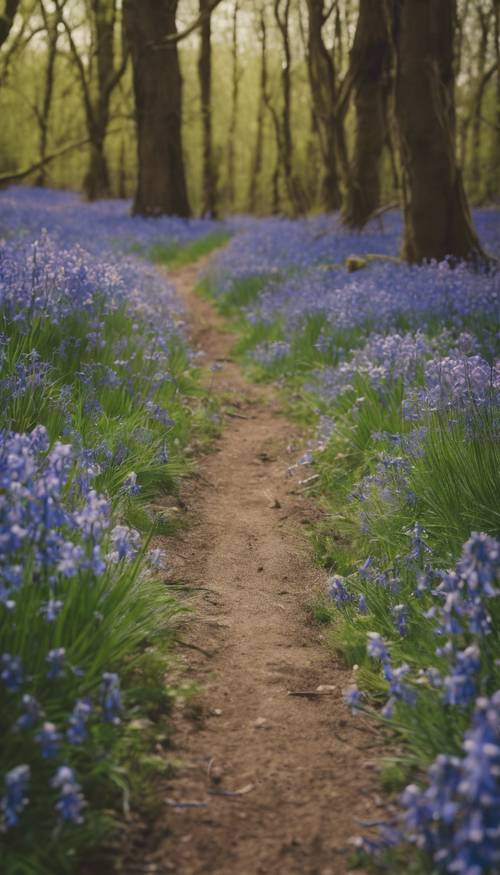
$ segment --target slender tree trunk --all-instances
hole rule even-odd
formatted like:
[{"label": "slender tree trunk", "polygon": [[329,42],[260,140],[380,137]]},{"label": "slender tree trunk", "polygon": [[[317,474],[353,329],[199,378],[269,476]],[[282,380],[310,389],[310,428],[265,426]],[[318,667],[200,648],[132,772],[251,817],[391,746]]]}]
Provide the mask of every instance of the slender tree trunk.
[{"label": "slender tree trunk", "polygon": [[322,204],[327,211],[337,210],[341,204],[341,197],[338,168],[336,127],[338,123],[335,114],[336,84],[336,75],[333,52],[328,52],[323,39],[323,29],[326,19],[324,0],[307,0],[308,16],[308,25],[307,61],[316,130],[318,134],[324,170],[321,191]]},{"label": "slender tree trunk", "polygon": [[125,141],[122,138],[120,146],[119,166],[118,181],[118,197],[124,200],[127,196],[127,184],[126,161]]},{"label": "slender tree trunk", "polygon": [[182,88],[177,42],[164,42],[167,35],[176,33],[177,0],[124,0],[125,25],[132,58],[138,149],[138,182],[133,209],[135,214],[150,215],[173,214],[186,217],[190,215],[185,174],[181,132]]},{"label": "slender tree trunk", "polygon": [[257,203],[259,182],[262,169],[263,157],[264,129],[264,124],[268,85],[267,54],[267,30],[264,12],[262,10],[260,21],[261,59],[259,99],[258,101],[257,124],[256,139],[254,152],[251,169],[248,196],[248,210],[251,214],[255,212]]},{"label": "slender tree trunk", "polygon": [[228,171],[228,177],[227,190],[230,209],[234,212],[236,196],[236,185],[235,180],[236,166],[236,139],[238,115],[239,103],[239,81],[240,77],[239,73],[238,56],[238,24],[239,0],[235,0],[233,12],[232,31],[232,91],[231,114],[228,135],[228,149],[227,153]]},{"label": "slender tree trunk", "polygon": [[5,43],[9,35],[16,15],[19,9],[20,4],[20,0],[6,0],[4,11],[0,15],[0,47]]},{"label": "slender tree trunk", "polygon": [[472,125],[472,152],[471,171],[473,194],[474,200],[479,202],[481,198],[481,159],[482,123],[481,119],[484,94],[488,78],[485,74],[486,60],[489,38],[489,16],[485,15],[479,6],[477,10],[480,29],[480,37],[478,49],[477,70],[477,88],[474,100],[474,105]]},{"label": "slender tree trunk", "polygon": [[301,214],[305,212],[306,204],[300,181],[293,173],[293,162],[292,113],[291,105],[292,95],[291,70],[291,53],[289,29],[289,24],[291,5],[291,0],[284,0],[284,7],[281,13],[281,0],[275,0],[274,5],[275,19],[282,37],[283,55],[281,79],[282,83],[283,105],[281,128],[281,158],[283,166],[283,172],[287,193],[294,213]]},{"label": "slender tree trunk", "polygon": [[494,26],[493,30],[496,65],[495,94],[495,126],[491,150],[491,159],[489,177],[488,193],[490,197],[496,195],[500,195],[500,183],[498,169],[500,166],[500,0],[494,0]]},{"label": "slender tree trunk", "polygon": [[397,0],[394,7],[389,1],[389,9],[392,15],[397,63],[396,88],[396,108],[404,173],[404,204],[405,228],[402,254],[410,262],[420,262],[427,259],[441,260],[448,256],[463,258],[480,258],[484,257],[474,229],[464,191],[461,173],[457,165],[455,144],[454,43],[456,19],[456,0],[443,0],[438,4],[433,0]]},{"label": "slender tree trunk", "polygon": [[198,72],[201,100],[201,112],[203,136],[202,141],[202,216],[216,217],[216,196],[217,183],[213,155],[212,132],[212,103],[211,99],[212,85],[211,30],[210,0],[199,0],[199,11],[202,18],[200,48],[198,63]]},{"label": "slender tree trunk", "polygon": [[117,82],[115,71],[115,30],[117,10],[116,0],[92,0],[92,14],[97,72],[97,97],[94,101],[90,97],[87,113],[87,123],[91,141],[90,145],[89,162],[83,185],[86,196],[91,201],[101,198],[109,197],[111,192],[109,172],[105,149],[105,139],[109,121],[112,89]]},{"label": "slender tree trunk", "polygon": [[384,146],[387,140],[387,104],[390,91],[391,45],[384,10],[384,0],[360,0],[358,21],[350,61],[354,83],[354,101],[356,113],[356,125],[350,183],[343,215],[344,224],[350,228],[362,229],[380,204],[380,164]]},{"label": "slender tree trunk", "polygon": [[48,15],[42,2],[40,6],[47,33],[47,54],[42,107],[39,117],[39,157],[41,164],[39,172],[35,180],[35,185],[41,187],[45,186],[47,177],[47,166],[44,162],[47,154],[48,137],[50,116],[54,86],[54,77],[58,37],[58,15],[52,17]]}]

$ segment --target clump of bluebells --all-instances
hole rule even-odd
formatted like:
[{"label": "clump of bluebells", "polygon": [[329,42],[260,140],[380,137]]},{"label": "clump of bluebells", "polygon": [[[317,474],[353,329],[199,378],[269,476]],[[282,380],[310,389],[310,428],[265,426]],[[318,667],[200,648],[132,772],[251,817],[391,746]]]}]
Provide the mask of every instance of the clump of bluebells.
[{"label": "clump of bluebells", "polygon": [[99,623],[96,610],[88,616],[79,603],[82,599],[106,612],[107,595],[141,548],[138,534],[124,525],[114,525],[110,502],[93,489],[88,469],[84,478],[77,476],[84,463],[71,445],[60,442],[50,444],[46,428],[40,425],[27,435],[0,431],[0,562],[2,585],[0,592],[0,720],[3,741],[1,761],[5,776],[0,808],[4,832],[30,821],[30,805],[37,811],[39,798],[53,800],[53,819],[81,824],[86,801],[71,765],[74,752],[88,745],[100,722],[119,726],[122,710],[119,676],[115,673],[95,670],[99,660],[90,647],[76,646],[70,629],[73,614],[81,625]]},{"label": "clump of bluebells", "polygon": [[[29,859],[37,872],[65,871],[69,854],[102,836],[102,808],[112,808],[124,777],[121,773],[130,708],[141,714],[133,694],[135,665],[147,638],[149,654],[177,607],[153,574],[163,561],[160,549],[146,553],[146,535],[154,524],[143,502],[159,488],[169,489],[186,464],[184,448],[203,412],[195,398],[199,393],[191,373],[191,360],[182,335],[182,314],[170,282],[129,249],[145,252],[157,241],[183,244],[204,236],[208,223],[173,221],[143,222],[126,218],[126,205],[81,206],[73,195],[15,189],[0,193],[3,208],[0,233],[0,615],[0,837],[4,871],[17,873],[20,859]],[[146,681],[164,690],[164,677],[156,656]]]},{"label": "clump of bluebells", "polygon": [[[402,795],[398,813],[374,841],[363,839],[363,848],[388,855],[394,872],[407,863],[408,842],[423,856],[422,871],[490,875],[500,869],[499,795],[500,583],[500,526],[498,508],[500,481],[500,273],[496,264],[482,271],[449,261],[410,267],[391,258],[363,259],[368,254],[397,255],[401,220],[393,213],[356,236],[339,228],[334,217],[292,222],[274,219],[261,224],[241,219],[242,232],[216,259],[208,282],[221,306],[239,307],[245,322],[240,350],[258,375],[287,384],[318,436],[307,461],[315,468],[310,487],[320,493],[331,514],[320,525],[314,540],[321,560],[332,572],[318,617],[331,619],[330,641],[358,670],[345,695],[346,706],[390,725],[404,747],[404,769],[410,762],[415,780]],[[500,254],[500,212],[478,210],[473,217],[488,251]],[[361,255],[351,273],[345,258]]]}]

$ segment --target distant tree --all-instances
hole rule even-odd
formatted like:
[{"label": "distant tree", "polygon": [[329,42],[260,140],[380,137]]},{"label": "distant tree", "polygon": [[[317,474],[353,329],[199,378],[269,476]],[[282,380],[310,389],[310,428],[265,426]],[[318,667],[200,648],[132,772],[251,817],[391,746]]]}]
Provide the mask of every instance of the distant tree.
[{"label": "distant tree", "polygon": [[441,260],[447,256],[462,258],[482,258],[483,254],[473,226],[456,157],[455,136],[455,106],[454,45],[456,29],[456,0],[417,0],[386,0],[386,8],[392,28],[396,61],[395,102],[404,175],[404,207],[405,227],[402,254],[408,262],[420,262],[426,259]]},{"label": "distant tree", "polygon": [[[116,63],[115,43],[117,26],[119,21],[117,0],[90,0],[89,7],[90,14],[89,23],[92,39],[93,52],[83,53],[75,39],[72,27],[63,14],[63,0],[55,0],[56,7],[65,30],[81,88],[90,148],[89,163],[82,186],[89,201],[109,196],[111,192],[108,167],[105,151],[105,140],[110,119],[111,98],[114,90],[125,72],[127,61],[126,45],[122,45],[122,57],[120,63]],[[96,82],[93,81],[94,61],[96,69]]]},{"label": "distant tree", "polygon": [[268,99],[268,76],[267,53],[267,30],[264,10],[262,7],[259,18],[259,31],[261,51],[259,85],[259,92],[257,104],[256,137],[251,163],[247,203],[249,212],[254,213],[257,205],[259,181],[262,170],[263,162],[264,130],[265,111]]},{"label": "distant tree", "polygon": [[354,89],[355,123],[354,147],[349,184],[343,214],[343,221],[349,228],[362,229],[380,204],[380,167],[383,150],[388,137],[387,107],[390,90],[390,80],[392,56],[391,45],[384,8],[384,0],[360,0],[357,26],[350,58],[350,73]]},{"label": "distant tree", "polygon": [[[47,152],[50,118],[55,81],[55,69],[59,31],[60,16],[58,10],[53,13],[48,10],[45,4],[45,0],[39,0],[39,6],[43,21],[47,40],[47,53],[43,89],[42,107],[37,112],[37,118],[39,129],[39,153],[40,167],[34,183],[41,187],[46,184],[47,176],[47,165],[45,161]],[[65,4],[61,1],[61,9]]]},{"label": "distant tree", "polygon": [[211,18],[213,7],[210,0],[199,0],[200,24],[200,47],[198,61],[198,73],[201,102],[202,132],[202,215],[212,218],[216,216],[217,208],[217,175],[214,162],[212,124],[212,59],[211,36]]},{"label": "distant tree", "polygon": [[319,141],[324,170],[321,197],[323,206],[329,211],[339,209],[342,199],[340,187],[340,176],[337,152],[338,126],[343,124],[343,120],[338,117],[336,110],[337,77],[334,52],[327,49],[323,39],[323,29],[329,17],[336,8],[333,4],[327,12],[324,0],[307,0],[308,18],[307,62],[314,116],[314,125]]},{"label": "distant tree", "polygon": [[279,143],[280,157],[286,189],[294,213],[301,214],[305,212],[306,208],[305,195],[301,181],[295,173],[293,165],[292,108],[292,95],[290,26],[291,0],[274,0],[274,17],[282,39],[282,53],[281,74],[283,105]]},{"label": "distant tree", "polygon": [[236,183],[235,179],[236,171],[236,138],[239,106],[240,86],[240,81],[238,32],[239,0],[235,0],[233,9],[232,24],[231,77],[232,75],[231,90],[231,111],[228,134],[227,161],[227,196],[231,210],[234,209],[236,196]]},{"label": "distant tree", "polygon": [[20,4],[20,0],[5,0],[3,11],[0,14],[0,47],[5,43],[10,33],[16,15],[19,9]]}]

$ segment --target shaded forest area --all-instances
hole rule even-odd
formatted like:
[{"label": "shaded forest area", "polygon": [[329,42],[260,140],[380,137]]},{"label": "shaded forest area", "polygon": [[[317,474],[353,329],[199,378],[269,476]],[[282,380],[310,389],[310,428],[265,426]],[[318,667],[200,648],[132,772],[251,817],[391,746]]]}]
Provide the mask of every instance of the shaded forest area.
[{"label": "shaded forest area", "polygon": [[476,206],[494,202],[500,197],[500,10],[499,0],[467,0],[413,4],[392,0],[327,2],[323,0],[166,0],[162,3],[110,0],[7,0],[2,20],[0,66],[0,177],[21,176],[39,184],[82,190],[88,199],[133,196],[136,213],[216,216],[239,213],[303,215],[312,211],[341,209],[347,226],[360,229],[377,210],[405,201],[414,224],[423,214],[441,224],[452,205],[453,226],[439,232],[427,228],[421,241],[410,228],[404,241],[407,258],[466,254],[477,246],[466,211],[462,180],[469,201]]}]

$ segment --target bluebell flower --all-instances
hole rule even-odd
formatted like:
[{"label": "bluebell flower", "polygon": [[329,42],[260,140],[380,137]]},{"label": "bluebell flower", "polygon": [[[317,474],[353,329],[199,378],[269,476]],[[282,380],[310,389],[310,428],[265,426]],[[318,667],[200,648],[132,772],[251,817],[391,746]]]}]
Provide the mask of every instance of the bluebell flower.
[{"label": "bluebell flower", "polygon": [[51,758],[55,756],[59,753],[59,749],[61,738],[61,734],[53,723],[49,722],[45,722],[40,729],[35,735],[35,739],[40,745],[42,756],[45,758]]},{"label": "bluebell flower", "polygon": [[336,606],[339,607],[352,601],[352,596],[347,589],[344,583],[344,579],[337,575],[330,578],[328,592],[330,599],[335,602]]},{"label": "bluebell flower", "polygon": [[59,798],[56,804],[56,810],[61,820],[77,824],[83,823],[83,811],[87,804],[82,794],[80,785],[77,782],[73,770],[67,766],[61,766],[57,771],[51,782],[51,786],[59,790]]},{"label": "bluebell flower", "polygon": [[362,705],[364,697],[363,694],[356,685],[352,685],[344,691],[343,696],[345,704],[355,713]]},{"label": "bluebell flower", "polygon": [[41,709],[37,700],[30,694],[23,694],[21,702],[21,706],[23,712],[16,722],[16,727],[21,730],[33,727],[38,721],[41,715]]},{"label": "bluebell flower", "polygon": [[55,648],[49,651],[46,658],[46,661],[49,667],[47,677],[52,680],[58,679],[64,672],[66,665],[66,649],[61,647],[59,648]]},{"label": "bluebell flower", "polygon": [[78,699],[69,718],[69,726],[66,733],[68,740],[73,744],[80,744],[84,742],[88,736],[87,723],[91,714],[92,708],[91,701],[88,698],[84,699]]},{"label": "bluebell flower", "polygon": [[100,690],[102,708],[104,721],[116,724],[120,724],[120,717],[122,706],[119,678],[117,674],[105,672],[102,676],[102,680]]},{"label": "bluebell flower", "polygon": [[19,657],[14,656],[8,653],[4,653],[0,658],[0,678],[9,692],[16,692],[20,687],[23,681],[23,672],[22,663]]},{"label": "bluebell flower", "polygon": [[28,804],[27,791],[30,778],[30,769],[28,765],[20,765],[7,772],[5,779],[5,793],[0,802],[0,809],[3,815],[3,819],[6,829],[10,829],[19,823],[19,816],[23,809]]}]

